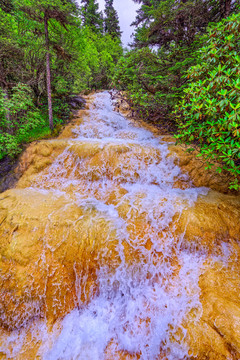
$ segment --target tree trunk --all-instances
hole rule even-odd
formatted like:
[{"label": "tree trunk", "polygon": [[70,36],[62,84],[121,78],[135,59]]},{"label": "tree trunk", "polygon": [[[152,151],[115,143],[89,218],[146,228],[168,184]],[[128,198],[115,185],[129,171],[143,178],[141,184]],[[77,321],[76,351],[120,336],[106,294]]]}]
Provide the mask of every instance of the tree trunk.
[{"label": "tree trunk", "polygon": [[221,18],[225,18],[229,16],[230,15],[231,7],[232,0],[221,0],[220,4],[221,8]]},{"label": "tree trunk", "polygon": [[50,64],[49,43],[48,26],[48,19],[46,11],[45,10],[44,19],[45,34],[46,54],[46,76],[47,88],[48,102],[49,122],[49,126],[52,131],[53,129],[53,121],[52,106],[51,87],[51,83]]},{"label": "tree trunk", "polygon": [[230,15],[231,7],[231,0],[225,0],[225,17],[228,17]]},{"label": "tree trunk", "polygon": [[[7,127],[8,131],[12,133],[11,128],[11,117],[9,108],[6,108],[6,113],[7,125],[8,123]],[[9,99],[8,91],[6,88],[5,90],[3,90],[5,100],[6,100],[7,103]]]}]

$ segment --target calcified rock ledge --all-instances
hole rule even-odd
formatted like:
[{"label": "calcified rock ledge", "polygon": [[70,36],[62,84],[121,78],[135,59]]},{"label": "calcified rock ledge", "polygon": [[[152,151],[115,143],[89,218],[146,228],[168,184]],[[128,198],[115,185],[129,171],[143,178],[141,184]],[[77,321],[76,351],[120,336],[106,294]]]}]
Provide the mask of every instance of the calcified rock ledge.
[{"label": "calcified rock ledge", "polygon": [[[79,117],[66,127],[58,139],[32,143],[22,156],[17,170],[23,174],[15,188],[2,193],[0,199],[0,359],[106,359],[163,359],[236,360],[240,358],[240,197],[198,187],[206,185],[216,189],[216,181],[210,180],[205,184],[197,179],[196,164],[173,145],[171,137],[161,136],[152,127],[128,121],[118,114],[113,112],[108,93],[89,95],[87,109],[79,112]],[[224,185],[217,189],[224,192]]]}]

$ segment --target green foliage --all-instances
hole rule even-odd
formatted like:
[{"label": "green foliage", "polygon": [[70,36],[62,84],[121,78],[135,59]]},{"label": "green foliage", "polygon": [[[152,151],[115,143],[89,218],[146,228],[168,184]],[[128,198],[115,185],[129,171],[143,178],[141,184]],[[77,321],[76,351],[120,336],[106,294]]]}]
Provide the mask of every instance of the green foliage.
[{"label": "green foliage", "polygon": [[139,47],[149,45],[154,45],[168,47],[173,41],[178,45],[182,44],[189,45],[193,42],[197,34],[204,33],[207,26],[212,21],[216,22],[230,15],[231,12],[236,11],[239,1],[229,0],[182,0],[178,1],[174,0],[133,0],[136,2],[141,4],[141,6],[137,12],[137,18],[133,24],[137,26],[135,34],[135,45]]},{"label": "green foliage", "polygon": [[73,0],[41,0],[37,1],[29,0],[5,0],[0,6],[0,159],[7,155],[14,156],[21,151],[21,144],[51,133],[47,127],[47,116],[46,61],[46,48],[44,22],[44,13],[48,18],[49,42],[53,111],[53,121],[55,125],[65,121],[69,118],[70,110],[65,100],[71,94],[90,90],[110,87],[115,65],[122,53],[120,41],[108,34],[104,34],[96,28],[82,24],[82,14]]},{"label": "green foliage", "polygon": [[73,82],[73,92],[78,92],[86,90],[109,88],[113,77],[115,66],[122,53],[122,48],[118,39],[112,38],[109,34],[103,35],[97,34],[91,30],[91,28],[86,27],[81,32],[81,37],[78,35],[78,46],[81,47],[81,51],[76,51],[76,59],[73,64],[72,70],[74,75]]},{"label": "green foliage", "polygon": [[107,33],[109,34],[113,37],[119,39],[120,42],[121,40],[121,30],[119,24],[119,20],[118,15],[116,11],[113,6],[113,0],[105,0],[105,10],[104,27],[105,33]]},{"label": "green foliage", "polygon": [[[170,121],[172,111],[179,100],[187,83],[183,76],[190,66],[195,65],[195,52],[202,46],[202,40],[199,35],[205,31],[207,24],[213,17],[212,12],[213,6],[208,7],[210,1],[196,1],[188,0],[184,1],[168,0],[135,0],[142,5],[138,11],[137,19],[134,23],[137,27],[135,34],[134,44],[135,48],[126,54],[125,59],[120,61],[117,68],[115,79],[115,84],[118,89],[125,91],[137,109],[144,117],[157,122]],[[154,44],[154,50],[151,48]]]},{"label": "green foliage", "polygon": [[99,10],[99,5],[97,1],[95,0],[82,0],[83,8],[83,17],[84,25],[90,27],[93,32],[98,33],[102,33],[103,31],[103,19],[102,14]]},{"label": "green foliage", "polygon": [[235,189],[239,188],[237,181],[240,174],[240,128],[239,119],[240,105],[239,86],[240,82],[239,55],[239,15],[234,15],[226,21],[221,22],[212,26],[205,36],[208,23],[222,20],[231,14],[239,12],[239,1],[225,0],[214,1],[210,0],[133,0],[141,5],[137,13],[137,18],[133,24],[137,27],[135,33],[134,43],[131,50],[119,61],[114,79],[116,88],[124,91],[130,104],[144,119],[157,123],[161,122],[165,126],[170,123],[178,125],[180,133],[177,138],[182,141],[189,143],[194,142],[200,146],[201,154],[208,158],[210,167],[213,160],[220,160],[223,165],[218,171],[227,170],[234,179],[230,186]]},{"label": "green foliage", "polygon": [[114,77],[114,83],[116,87],[126,92],[129,99],[135,107],[142,107],[141,111],[147,112],[151,107],[156,106],[156,96],[159,79],[157,75],[160,64],[161,65],[157,55],[147,48],[137,50],[128,52],[125,56],[121,57],[117,65]]},{"label": "green foliage", "polygon": [[45,124],[44,120],[40,113],[33,104],[31,90],[27,85],[19,84],[12,89],[12,92],[10,98],[0,89],[0,159],[6,155],[14,156],[20,152],[21,150],[20,144],[25,141],[26,135],[32,130],[41,127]]},{"label": "green foliage", "polygon": [[182,79],[182,75],[195,60],[193,54],[195,50],[199,45],[198,40],[188,47],[182,47],[172,44],[169,50],[163,48],[157,51],[154,51],[146,47],[129,51],[125,56],[120,59],[115,70],[114,83],[117,88],[126,92],[129,99],[140,114],[151,121],[154,119],[155,122],[163,121],[169,118],[169,115],[178,101],[187,83]]},{"label": "green foliage", "polygon": [[[6,99],[6,94],[0,89],[0,160],[7,155],[13,157],[22,151],[22,144],[35,140],[39,138],[52,135],[48,125],[48,113],[47,102],[46,100],[37,107],[33,104],[33,92],[26,84],[19,84],[12,89],[10,97]],[[64,119],[68,119],[70,114],[69,106],[61,99],[55,99],[53,108],[54,120],[54,124],[57,125],[63,123]]]},{"label": "green foliage", "polygon": [[191,80],[184,92],[185,94],[176,109],[176,113],[178,120],[178,125],[180,133],[176,136],[178,140],[188,143],[197,143],[200,148],[201,155],[205,156],[209,161],[209,166],[211,166],[211,160],[217,160],[222,162],[222,166],[218,170],[220,173],[224,168],[234,177],[234,181],[230,184],[230,188],[239,189],[240,185],[238,181],[240,173],[240,55],[240,39],[239,35],[240,27],[240,14],[233,15],[227,19],[217,24],[212,25],[204,38],[206,45],[199,50],[198,57],[199,64],[190,68],[187,77]]}]

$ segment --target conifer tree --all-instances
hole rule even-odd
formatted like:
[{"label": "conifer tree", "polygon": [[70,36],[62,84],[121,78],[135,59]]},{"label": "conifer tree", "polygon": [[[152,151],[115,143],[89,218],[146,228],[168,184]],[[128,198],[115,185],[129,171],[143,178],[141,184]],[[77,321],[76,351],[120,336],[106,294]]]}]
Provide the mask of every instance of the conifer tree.
[{"label": "conifer tree", "polygon": [[103,18],[102,14],[99,10],[99,6],[96,0],[82,0],[83,8],[83,17],[84,25],[88,26],[95,32],[102,32],[103,30]]},{"label": "conifer tree", "polygon": [[141,6],[137,11],[137,16],[135,21],[131,24],[137,27],[135,37],[135,45],[139,47],[149,45],[167,46],[174,41],[176,44],[185,43],[188,47],[193,42],[197,34],[204,33],[209,22],[217,22],[230,15],[230,13],[236,10],[239,0],[177,0],[132,0],[135,2],[140,4]]},{"label": "conifer tree", "polygon": [[114,8],[113,5],[113,0],[105,0],[105,8],[104,13],[105,11],[104,27],[105,33],[106,33],[110,34],[113,38],[117,38],[121,41],[121,32],[119,24],[119,20],[117,12]]}]

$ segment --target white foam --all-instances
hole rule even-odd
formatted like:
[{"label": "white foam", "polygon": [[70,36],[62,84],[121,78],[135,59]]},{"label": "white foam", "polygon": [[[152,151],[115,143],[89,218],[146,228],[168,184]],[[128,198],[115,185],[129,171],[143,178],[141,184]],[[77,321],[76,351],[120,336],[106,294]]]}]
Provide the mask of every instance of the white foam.
[{"label": "white foam", "polygon": [[[195,322],[201,314],[198,281],[205,255],[198,256],[185,250],[181,250],[182,236],[174,236],[171,229],[172,220],[187,207],[193,205],[199,194],[206,194],[208,189],[191,187],[184,190],[173,188],[176,177],[186,182],[186,177],[168,156],[168,146],[150,132],[136,126],[119,114],[113,111],[109,94],[105,92],[95,95],[95,100],[83,122],[74,131],[74,138],[69,142],[69,146],[40,177],[32,186],[39,191],[54,191],[57,187],[59,196],[70,186],[74,186],[75,192],[70,199],[80,206],[89,209],[97,209],[97,213],[113,222],[116,229],[119,243],[118,249],[121,263],[114,271],[106,263],[98,272],[99,293],[85,306],[74,310],[62,320],[61,331],[51,332],[51,344],[45,341],[38,353],[43,360],[104,359],[104,351],[111,341],[111,351],[124,351],[141,354],[140,359],[147,360],[156,360],[161,348],[168,360],[177,360],[184,359],[188,350],[184,341],[185,331],[181,325],[184,318],[195,308]],[[110,144],[138,145],[145,148],[146,152],[154,149],[161,152],[161,160],[153,158],[142,158],[137,150],[131,153],[126,163],[122,164],[120,173],[109,178],[107,164],[90,168],[86,167],[84,159],[77,159],[70,149],[71,144],[93,142],[99,144],[102,149]],[[106,203],[107,196],[114,187],[119,185],[126,191],[117,205]],[[142,216],[150,232],[144,233],[141,238],[127,228],[130,224],[134,230],[137,220]],[[126,203],[130,209],[124,218],[119,209]],[[126,242],[130,253],[136,254],[129,263],[125,249]],[[131,139],[126,139],[126,133],[131,133]],[[46,332],[42,330],[42,339],[46,338]],[[145,245],[151,241],[151,248]],[[95,194],[98,189],[98,198]]]}]

